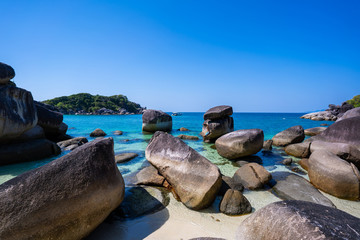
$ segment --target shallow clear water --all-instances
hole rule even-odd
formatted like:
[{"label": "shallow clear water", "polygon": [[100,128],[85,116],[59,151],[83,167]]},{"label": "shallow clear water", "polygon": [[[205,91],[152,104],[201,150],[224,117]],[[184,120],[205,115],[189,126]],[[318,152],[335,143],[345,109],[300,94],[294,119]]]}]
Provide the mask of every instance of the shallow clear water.
[{"label": "shallow clear water", "polygon": [[[115,153],[130,152],[138,153],[140,156],[131,161],[118,166],[124,177],[141,169],[146,163],[144,152],[148,142],[152,135],[142,133],[141,129],[142,125],[142,115],[122,115],[94,116],[64,115],[64,121],[69,127],[68,134],[75,137],[80,136],[84,136],[91,140],[93,139],[89,135],[94,129],[99,128],[103,129],[109,136],[114,138],[115,148]],[[269,139],[277,133],[289,127],[297,125],[302,125],[304,129],[318,126],[322,123],[326,123],[331,124],[331,122],[319,122],[299,118],[304,114],[300,113],[233,113],[235,130],[242,129],[260,128],[264,131],[265,139]],[[185,141],[190,146],[214,163],[218,165],[222,173],[225,175],[231,176],[237,169],[232,162],[219,156],[215,150],[209,147],[213,144],[203,143],[199,134],[201,131],[203,120],[203,113],[183,113],[183,116],[173,116],[173,131],[170,133],[175,136],[183,134],[199,136],[201,140],[195,141]],[[26,171],[43,165],[58,157],[38,161],[4,166],[0,167],[0,184]],[[276,166],[283,158],[278,154],[269,154],[265,155],[261,152],[257,154],[262,158],[264,167],[271,171],[281,166]],[[176,130],[182,127],[188,128],[190,132],[181,132]],[[123,135],[117,136],[112,133],[117,130],[123,131]]]}]

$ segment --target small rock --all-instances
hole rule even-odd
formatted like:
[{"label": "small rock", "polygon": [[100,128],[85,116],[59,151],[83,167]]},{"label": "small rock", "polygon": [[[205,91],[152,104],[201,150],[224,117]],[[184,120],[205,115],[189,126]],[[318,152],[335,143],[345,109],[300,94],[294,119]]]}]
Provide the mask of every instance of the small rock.
[{"label": "small rock", "polygon": [[112,133],[115,135],[123,135],[123,132],[119,130],[117,130]]},{"label": "small rock", "polygon": [[269,139],[271,140],[268,140],[264,141],[263,148],[263,150],[270,151],[272,150],[272,146],[273,140]]},{"label": "small rock", "polygon": [[199,137],[195,136],[185,135],[182,134],[177,137],[184,140],[199,140]]},{"label": "small rock", "polygon": [[90,132],[90,137],[102,137],[107,135],[104,131],[98,128],[96,129],[91,133]]},{"label": "small rock", "polygon": [[137,157],[139,155],[135,153],[121,153],[123,154],[119,154],[115,155],[115,162],[118,163],[124,163],[129,161]]},{"label": "small rock", "polygon": [[135,183],[136,185],[140,185],[159,186],[163,186],[165,179],[164,177],[159,174],[157,169],[153,166],[151,165],[141,170],[137,173],[135,178],[136,178]]},{"label": "small rock", "polygon": [[328,126],[330,124],[328,124],[322,123],[324,124],[320,124],[320,126]]},{"label": "small rock", "polygon": [[208,120],[208,119],[212,120],[221,118],[229,116],[233,114],[233,110],[231,106],[223,105],[219,106],[217,106],[209,109],[204,115],[204,120]]},{"label": "small rock", "polygon": [[227,215],[240,215],[244,214],[251,213],[252,209],[250,202],[247,199],[240,191],[229,189],[225,194],[223,198],[220,203],[220,212],[221,212]]},{"label": "small rock", "polygon": [[[62,149],[64,149],[68,147],[68,146],[75,145],[80,146],[88,142],[87,138],[83,137],[76,137],[78,138],[74,138],[67,140],[59,142],[56,144]],[[68,148],[67,150],[69,150]]]},{"label": "small rock", "polygon": [[282,164],[287,165],[291,165],[292,161],[292,158],[287,158],[283,160],[282,163]]},{"label": "small rock", "polygon": [[177,131],[188,131],[190,130],[184,127],[182,127]]}]

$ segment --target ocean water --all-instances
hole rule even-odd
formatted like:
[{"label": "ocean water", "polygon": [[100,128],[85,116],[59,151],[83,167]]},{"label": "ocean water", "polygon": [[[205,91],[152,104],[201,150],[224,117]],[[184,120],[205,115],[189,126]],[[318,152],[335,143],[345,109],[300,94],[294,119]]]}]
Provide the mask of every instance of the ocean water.
[{"label": "ocean water", "polygon": [[[144,152],[148,142],[152,135],[143,133],[141,129],[142,125],[142,115],[118,115],[96,116],[70,115],[64,115],[64,122],[69,125],[68,134],[74,137],[83,136],[87,137],[90,141],[94,139],[88,135],[96,128],[101,128],[106,132],[108,137],[113,137],[115,146],[114,145],[115,154],[126,152],[134,152],[140,156],[129,162],[117,165],[124,177],[141,169],[147,164],[145,159]],[[333,122],[319,121],[313,121],[306,119],[300,119],[301,113],[234,113],[234,130],[257,128],[264,130],[265,139],[270,139],[277,133],[292,126],[301,125],[304,129],[318,126],[322,123],[330,124]],[[236,171],[237,167],[230,161],[219,156],[216,151],[210,147],[212,144],[202,142],[200,134],[202,127],[204,113],[183,113],[182,116],[173,116],[173,131],[170,133],[175,136],[183,134],[199,136],[200,140],[197,141],[185,140],[186,143],[211,161],[219,166],[222,174],[230,176]],[[4,166],[0,166],[0,184],[28,170],[39,167],[59,157],[55,157],[37,161]],[[279,154],[269,154],[265,155],[260,152],[258,154],[263,160],[263,165],[269,170],[274,170],[283,157]],[[112,133],[117,130],[123,131],[123,135],[117,136]],[[182,127],[188,128],[190,132],[181,132],[177,130]],[[68,152],[63,152],[62,155],[66,154]]]}]

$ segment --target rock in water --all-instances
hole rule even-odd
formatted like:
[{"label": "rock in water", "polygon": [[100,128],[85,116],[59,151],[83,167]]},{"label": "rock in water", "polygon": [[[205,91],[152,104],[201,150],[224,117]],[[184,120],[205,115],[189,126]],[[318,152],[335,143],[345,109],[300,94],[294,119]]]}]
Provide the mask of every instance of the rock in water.
[{"label": "rock in water", "polygon": [[299,143],[303,141],[305,137],[304,130],[302,127],[303,126],[298,125],[287,129],[277,134],[272,138],[273,142],[273,145],[278,146],[286,146],[290,144]]},{"label": "rock in water", "polygon": [[163,112],[159,110],[152,110],[148,109],[150,110],[145,110],[145,111],[142,116],[142,122],[143,120],[142,129],[143,131],[148,132],[164,131],[168,132],[172,130],[172,117],[166,113]]},{"label": "rock in water", "polygon": [[[319,204],[330,207],[335,207],[335,205],[326,197],[322,194],[311,184],[305,179],[295,174],[290,174],[285,172],[281,173],[282,172],[277,172],[272,174],[277,183],[273,188],[273,190],[281,199],[286,200],[298,200],[311,202]],[[278,176],[283,174],[283,176],[276,177]]]},{"label": "rock in water", "polygon": [[83,137],[77,137],[75,138],[74,138],[67,140],[59,142],[56,144],[62,149],[64,149],[71,145],[75,145],[80,146],[88,142],[87,138]]},{"label": "rock in water", "polygon": [[39,168],[29,171],[10,180],[0,186],[0,239],[6,240],[21,239],[82,239],[97,227],[121,202],[124,196],[124,184],[123,179],[114,161],[113,140],[109,139],[95,140],[78,148],[72,152]]},{"label": "rock in water", "polygon": [[185,140],[199,140],[199,137],[195,136],[181,134],[181,135],[178,136],[178,138]]},{"label": "rock in water", "polygon": [[360,183],[358,176],[360,175],[356,167],[352,167],[351,164],[340,158],[334,154],[328,151],[322,150],[317,150],[312,153],[309,159],[308,173],[310,181],[314,186],[330,194],[340,198],[355,200],[359,199]]},{"label": "rock in water", "polygon": [[304,131],[305,135],[310,136],[314,136],[319,134],[323,131],[326,130],[326,127],[316,127],[312,128],[306,129]]},{"label": "rock in water", "polygon": [[269,140],[264,141],[263,146],[263,150],[267,151],[271,151],[272,149],[272,145],[273,141],[271,139]]},{"label": "rock in water", "polygon": [[0,62],[0,84],[7,84],[11,79],[15,77],[15,73],[14,69],[10,66],[4,63]]},{"label": "rock in water", "polygon": [[23,89],[11,86],[7,86],[0,88],[0,140],[4,140],[13,139],[19,136],[36,125],[38,121],[36,110],[31,93]]},{"label": "rock in water", "polygon": [[301,143],[291,144],[285,147],[285,152],[289,155],[294,156],[300,158],[305,158],[309,157],[310,153],[310,146],[311,142],[303,142]]},{"label": "rock in water", "polygon": [[135,153],[122,153],[115,156],[115,162],[118,163],[122,163],[127,162],[137,157],[139,155]]},{"label": "rock in water", "polygon": [[107,135],[102,129],[98,128],[96,129],[92,132],[90,133],[90,137],[102,137]]},{"label": "rock in water", "polygon": [[223,105],[219,106],[217,106],[209,109],[204,115],[204,120],[210,119],[211,120],[217,119],[225,117],[230,116],[233,114],[233,110],[231,106]]},{"label": "rock in water", "polygon": [[258,129],[247,129],[245,130],[240,130],[229,133],[226,134],[217,139],[215,143],[217,152],[223,157],[230,159],[235,159],[255,154],[261,150],[263,146],[264,139],[264,135],[262,130]]},{"label": "rock in water", "polygon": [[213,142],[218,138],[221,136],[234,130],[234,123],[233,118],[229,116],[232,115],[233,111],[231,106],[221,105],[223,106],[220,106],[214,107],[208,110],[204,115],[204,121],[202,131],[200,134],[203,136],[203,140],[206,142]]},{"label": "rock in water", "polygon": [[272,177],[270,173],[262,166],[256,163],[248,163],[239,168],[235,173],[233,177],[235,181],[235,182],[239,182],[246,188],[252,190],[263,188],[265,184],[266,184],[270,181]]},{"label": "rock in water", "polygon": [[360,239],[360,234],[359,229],[360,223],[360,219],[342,211],[337,209],[309,202],[291,200],[293,201],[284,201],[272,203],[258,210],[242,222],[239,227],[235,239],[240,240],[257,240],[261,239],[272,240],[303,239],[303,240],[324,239],[340,239],[353,240]]},{"label": "rock in water", "polygon": [[248,200],[240,191],[229,189],[225,194],[223,198],[220,203],[220,212],[221,212],[227,215],[240,215],[248,213],[251,213],[252,209],[250,202]]},{"label": "rock in water", "polygon": [[221,176],[218,167],[184,143],[183,141],[169,134],[159,131],[154,134],[147,147],[145,153],[147,159],[171,185],[179,197],[182,203],[191,209],[197,210],[205,208],[212,204],[221,186],[222,182]]}]

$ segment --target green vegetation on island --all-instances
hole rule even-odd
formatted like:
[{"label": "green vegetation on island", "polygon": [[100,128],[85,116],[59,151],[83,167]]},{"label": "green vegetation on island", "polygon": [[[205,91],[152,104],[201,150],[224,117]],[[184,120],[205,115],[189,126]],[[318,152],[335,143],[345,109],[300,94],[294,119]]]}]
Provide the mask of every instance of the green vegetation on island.
[{"label": "green vegetation on island", "polygon": [[356,107],[360,107],[360,95],[356,95],[358,96],[354,96],[351,100],[349,100],[346,102],[352,105],[356,108]]},{"label": "green vegetation on island", "polygon": [[58,97],[53,99],[43,101],[43,103],[50,105],[56,108],[61,112],[65,114],[122,114],[133,113],[137,114],[142,112],[144,109],[139,104],[129,101],[126,96],[122,95],[106,96],[96,95],[92,95],[88,93],[79,93],[74,95]]}]

